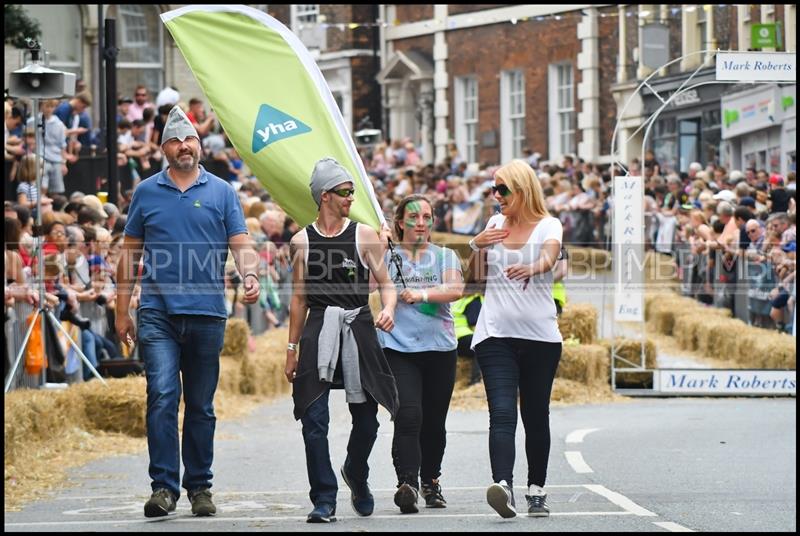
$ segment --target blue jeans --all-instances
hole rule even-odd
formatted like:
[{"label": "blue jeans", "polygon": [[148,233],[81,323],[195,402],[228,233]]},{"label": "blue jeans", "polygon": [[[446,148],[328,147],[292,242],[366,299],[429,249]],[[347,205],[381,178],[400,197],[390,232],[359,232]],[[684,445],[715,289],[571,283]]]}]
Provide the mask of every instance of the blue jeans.
[{"label": "blue jeans", "polygon": [[[94,368],[97,369],[99,362],[99,356],[101,356],[101,350],[105,349],[109,356],[113,358],[118,354],[117,350],[114,344],[108,339],[95,333],[89,329],[85,330],[81,330],[82,350]],[[95,377],[87,365],[83,363],[83,377],[84,381],[89,381]]]},{"label": "blue jeans", "polygon": [[545,486],[550,447],[549,404],[552,386],[561,354],[562,344],[536,341],[514,338],[499,338],[491,337],[476,345],[475,350],[483,377],[490,412],[489,449],[493,481],[498,482],[505,479],[509,486],[513,485],[513,471],[515,456],[515,437],[517,422],[517,393],[519,390],[520,410],[525,431],[525,441],[528,466],[528,485]]},{"label": "blue jeans", "polygon": [[[323,504],[336,505],[336,498],[338,490],[337,479],[331,465],[328,438],[329,423],[330,419],[328,406],[330,389],[328,389],[309,406],[301,419],[306,454],[308,478],[311,487],[309,496],[315,507]],[[348,404],[352,419],[352,428],[347,448],[347,456],[344,464],[348,476],[358,483],[365,483],[369,475],[368,458],[376,439],[379,425],[377,418],[377,402],[367,393],[367,401],[359,404]]]},{"label": "blue jeans", "polygon": [[178,409],[183,382],[185,409],[181,450],[184,467],[183,487],[188,490],[211,487],[214,436],[216,419],[213,406],[213,400],[219,377],[219,355],[224,341],[225,319],[210,316],[192,315],[172,315],[153,309],[141,309],[138,318],[138,333],[139,351],[144,363],[147,381],[147,414],[146,418],[151,484],[152,489],[165,488],[171,491],[176,497],[180,496],[179,484],[180,466],[178,436]]}]

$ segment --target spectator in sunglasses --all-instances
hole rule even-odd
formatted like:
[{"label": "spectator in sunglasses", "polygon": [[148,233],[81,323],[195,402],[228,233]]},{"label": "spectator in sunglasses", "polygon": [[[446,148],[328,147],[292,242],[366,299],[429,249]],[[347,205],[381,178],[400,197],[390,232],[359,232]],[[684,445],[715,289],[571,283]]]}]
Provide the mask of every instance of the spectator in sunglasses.
[{"label": "spectator in sunglasses", "polygon": [[556,308],[552,294],[554,269],[561,249],[562,223],[547,212],[542,188],[534,171],[525,161],[515,160],[495,171],[494,196],[502,212],[490,218],[485,230],[469,242],[475,253],[471,258],[472,279],[486,282],[485,299],[472,341],[483,375],[490,415],[489,446],[493,483],[487,490],[487,502],[504,518],[516,516],[513,488],[513,474],[517,417],[517,391],[520,397],[520,409],[525,428],[528,477],[527,511],[529,516],[549,516],[544,488],[550,447],[549,404],[551,389],[561,355],[562,339],[557,323]]}]

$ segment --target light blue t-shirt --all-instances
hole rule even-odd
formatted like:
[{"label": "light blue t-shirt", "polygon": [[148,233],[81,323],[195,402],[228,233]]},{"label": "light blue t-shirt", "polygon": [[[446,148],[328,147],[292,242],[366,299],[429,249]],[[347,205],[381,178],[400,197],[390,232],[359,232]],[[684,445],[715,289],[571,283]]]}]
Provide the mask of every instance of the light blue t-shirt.
[{"label": "light blue t-shirt", "polygon": [[[389,269],[389,274],[395,284],[398,296],[393,329],[390,333],[377,331],[381,347],[409,353],[431,351],[451,351],[458,347],[449,303],[437,304],[407,304],[400,299],[399,295],[403,287],[397,268],[390,260],[388,252],[385,261]],[[443,271],[454,270],[462,271],[460,261],[453,250],[429,244],[417,263],[412,262],[401,247],[395,249],[402,259],[402,274],[409,289],[427,289],[441,285]],[[423,312],[428,310],[431,314]]]}]

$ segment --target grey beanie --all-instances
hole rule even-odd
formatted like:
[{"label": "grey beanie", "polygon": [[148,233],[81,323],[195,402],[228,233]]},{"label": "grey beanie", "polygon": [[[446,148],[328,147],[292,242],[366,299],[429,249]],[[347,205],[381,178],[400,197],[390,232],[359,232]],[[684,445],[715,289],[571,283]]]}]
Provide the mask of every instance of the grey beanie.
[{"label": "grey beanie", "polygon": [[325,157],[318,161],[315,165],[311,178],[310,186],[312,195],[317,205],[321,206],[321,195],[338,185],[347,182],[351,182],[355,183],[348,170],[331,157]]},{"label": "grey beanie", "polygon": [[171,110],[166,121],[161,139],[161,145],[173,138],[183,141],[190,136],[200,138],[195,128],[187,116],[177,104]]}]

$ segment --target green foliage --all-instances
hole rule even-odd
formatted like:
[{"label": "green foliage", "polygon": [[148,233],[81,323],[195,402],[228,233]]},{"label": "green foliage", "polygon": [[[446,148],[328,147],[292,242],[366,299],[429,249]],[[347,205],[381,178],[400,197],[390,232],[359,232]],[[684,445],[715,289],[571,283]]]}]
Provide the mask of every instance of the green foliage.
[{"label": "green foliage", "polygon": [[5,44],[9,44],[19,48],[28,48],[24,39],[29,38],[40,40],[41,36],[41,31],[39,22],[30,18],[21,5],[7,4],[4,7],[4,18]]}]

